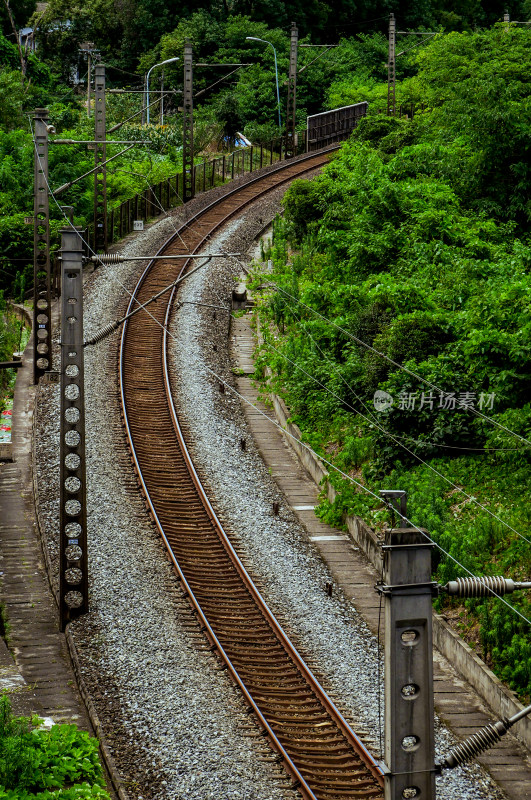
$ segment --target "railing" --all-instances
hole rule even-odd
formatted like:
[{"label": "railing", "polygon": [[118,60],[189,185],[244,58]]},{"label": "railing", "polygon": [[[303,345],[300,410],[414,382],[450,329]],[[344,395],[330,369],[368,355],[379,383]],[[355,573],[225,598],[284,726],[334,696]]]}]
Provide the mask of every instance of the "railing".
[{"label": "railing", "polygon": [[[122,238],[134,230],[133,221],[145,221],[155,218],[169,209],[182,204],[183,174],[180,172],[149,187],[110,210],[107,216],[107,227],[109,244]],[[194,175],[193,179],[196,195],[278,161],[286,159],[286,142],[283,137],[272,141],[267,145],[259,145],[242,148],[225,155],[194,165]],[[299,136],[294,151],[296,156],[306,151],[306,135],[303,131]],[[90,225],[86,232],[90,246],[94,247],[94,228]]]}]

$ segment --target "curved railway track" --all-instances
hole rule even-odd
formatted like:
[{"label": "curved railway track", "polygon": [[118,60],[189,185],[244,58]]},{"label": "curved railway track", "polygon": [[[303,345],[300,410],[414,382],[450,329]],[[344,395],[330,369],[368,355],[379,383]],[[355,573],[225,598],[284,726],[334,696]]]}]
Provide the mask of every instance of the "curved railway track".
[{"label": "curved railway track", "polygon": [[[382,774],[373,759],[306,666],[261,597],[229,541],[203,489],[188,452],[172,398],[167,359],[167,330],[176,289],[166,303],[160,300],[150,306],[150,314],[136,314],[123,327],[120,349],[120,380],[123,417],[133,459],[151,514],[164,540],[183,587],[198,614],[204,632],[244,694],[303,797],[313,800],[339,800],[343,798],[382,798]],[[210,235],[257,197],[326,163],[328,153],[322,153],[283,165],[230,192],[185,223],[162,249],[159,254],[193,253],[201,248]],[[187,263],[159,260],[149,263],[136,288],[128,310],[145,302],[187,270]]]}]

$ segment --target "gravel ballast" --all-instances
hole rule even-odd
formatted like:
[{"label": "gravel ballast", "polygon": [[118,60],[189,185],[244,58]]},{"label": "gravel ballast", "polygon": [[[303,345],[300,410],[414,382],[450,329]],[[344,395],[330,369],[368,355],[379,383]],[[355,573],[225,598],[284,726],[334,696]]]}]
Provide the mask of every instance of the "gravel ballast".
[{"label": "gravel ballast", "polygon": [[[118,411],[117,334],[86,350],[87,496],[92,611],[71,626],[85,677],[130,798],[277,800],[296,797],[285,774],[268,760],[272,753],[257,732],[239,695],[204,641],[148,516],[132,470]],[[183,282],[178,299],[184,303],[172,316],[171,362],[177,403],[196,466],[230,536],[277,616],[348,718],[361,720],[361,731],[370,747],[377,751],[379,741],[376,641],[354,608],[339,595],[329,599],[321,589],[331,577],[287,506],[253,445],[237,397],[229,391],[220,394],[217,380],[207,368],[232,384],[226,313],[193,304],[227,305],[233,283],[242,268],[234,261],[219,259]],[[40,388],[36,425],[36,459],[41,517],[52,562],[57,570],[59,397],[57,387],[48,384]],[[101,267],[87,280],[85,299],[85,339],[121,312],[143,266],[136,262]],[[275,213],[282,190],[276,190],[211,240],[208,249],[246,252],[265,223]],[[494,800],[504,797],[483,770],[475,766],[445,774],[437,783],[440,800]],[[130,255],[154,254],[173,231],[175,219],[167,218],[149,227],[138,239],[129,238],[119,252]],[[438,726],[438,752],[445,753],[455,741],[445,728]],[[281,516],[272,515],[272,501],[281,502]],[[246,438],[246,451],[240,448],[240,438]]]}]

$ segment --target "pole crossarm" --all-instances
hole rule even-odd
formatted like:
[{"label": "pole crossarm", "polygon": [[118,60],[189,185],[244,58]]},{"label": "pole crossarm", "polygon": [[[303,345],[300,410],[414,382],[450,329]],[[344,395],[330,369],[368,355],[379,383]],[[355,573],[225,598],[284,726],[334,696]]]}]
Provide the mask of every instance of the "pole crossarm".
[{"label": "pole crossarm", "polygon": [[113,322],[109,323],[98,331],[92,338],[84,342],[84,347],[95,344],[112,334],[121,325],[133,316],[141,311],[145,310],[147,306],[156,301],[162,296],[179,284],[185,279],[190,276],[209,263],[213,256],[208,256],[204,262],[198,265],[193,269],[178,278],[142,304],[125,316]]},{"label": "pole crossarm", "polygon": [[[51,144],[59,144],[64,145],[81,144],[85,145],[92,144],[97,144],[98,140],[85,140],[63,139],[55,139],[48,142]],[[145,145],[150,143],[149,140],[111,140],[107,139],[106,142],[109,145],[116,144],[139,145]]]},{"label": "pole crossarm", "polygon": [[[121,89],[108,89],[105,93],[118,94],[146,94],[144,89],[129,90]],[[182,90],[174,89],[165,89],[159,90],[155,89],[150,91],[153,94],[182,94]],[[158,102],[157,99],[154,103]]]},{"label": "pole crossarm", "polygon": [[204,258],[233,257],[242,257],[243,253],[212,253],[210,254],[187,254],[144,256],[123,256],[119,254],[98,254],[91,256],[88,260],[95,263],[111,264],[112,263],[121,263],[129,261],[162,260],[189,259]]},{"label": "pole crossarm", "polygon": [[103,166],[107,164],[113,160],[123,155],[136,145],[131,145],[112,157],[101,163],[77,178],[59,187],[51,192],[54,197],[67,190],[73,185],[88,176],[94,173]]},{"label": "pole crossarm", "polygon": [[236,67],[251,66],[252,64],[251,62],[233,63],[209,63],[193,62],[193,67]]}]

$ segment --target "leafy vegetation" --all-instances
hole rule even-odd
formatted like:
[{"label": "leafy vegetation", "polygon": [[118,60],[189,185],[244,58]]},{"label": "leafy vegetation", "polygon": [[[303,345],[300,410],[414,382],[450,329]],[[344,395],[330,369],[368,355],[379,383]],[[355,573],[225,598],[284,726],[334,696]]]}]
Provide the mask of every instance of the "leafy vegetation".
[{"label": "leafy vegetation", "polygon": [[49,731],[38,727],[41,721],[38,717],[13,717],[8,696],[4,693],[0,699],[0,799],[5,800],[109,800],[98,755],[98,741],[73,725],[54,725]]},{"label": "leafy vegetation", "polygon": [[[282,117],[289,58],[290,21],[298,24],[302,44],[334,44],[331,50],[300,49],[297,124],[302,130],[307,114],[367,99],[371,112],[320,178],[294,185],[287,194],[285,220],[276,224],[272,279],[281,289],[264,296],[266,346],[261,358],[274,369],[276,387],[284,393],[309,441],[366,486],[400,485],[410,491],[410,515],[469,570],[529,575],[530,547],[452,487],[463,487],[516,530],[526,530],[527,516],[521,500],[529,488],[531,416],[529,364],[531,239],[529,57],[528,28],[496,24],[501,9],[483,0],[425,0],[413,3],[366,0],[361,6],[352,0],[179,2],[170,4],[157,0],[52,0],[37,12],[34,0],[1,0],[0,9],[0,291],[17,300],[32,286],[32,230],[23,220],[32,210],[33,143],[30,117],[35,107],[46,106],[58,133],[65,138],[92,139],[93,129],[84,100],[87,65],[80,45],[92,42],[107,67],[108,87],[136,91],[108,96],[108,125],[130,118],[117,137],[146,143],[109,164],[107,183],[110,208],[179,170],[182,134],[179,112],[183,64],[165,65],[164,86],[175,93],[166,100],[165,125],[158,125],[158,107],[152,107],[152,125],[139,125],[144,74],[160,61],[180,55],[186,38],[193,43],[195,67],[195,140],[199,154],[231,147],[238,132],[265,144],[278,133],[274,47],[278,58]],[[522,622],[503,605],[491,601],[446,609],[475,637],[500,674],[523,695],[531,691],[531,658]],[[437,33],[428,41],[399,34],[397,66],[398,106],[417,108],[414,119],[387,118],[387,24],[392,9],[402,31]],[[51,187],[70,181],[93,167],[93,154],[73,145],[50,149]],[[343,479],[334,477],[340,492],[334,509],[323,505],[322,514],[336,519],[343,510],[355,511],[380,526],[383,509]],[[87,225],[93,208],[93,176],[73,185],[60,199],[74,206],[76,224]],[[20,44],[17,31],[30,21],[38,46],[35,54]],[[530,0],[515,0],[508,8],[513,19],[525,20],[531,12]],[[3,306],[0,310],[0,346],[9,358],[13,335],[6,329]],[[452,560],[442,555],[434,567],[441,581],[456,573]],[[52,203],[52,239],[55,247],[62,218],[58,207]],[[468,403],[496,420],[497,427],[466,409]],[[511,602],[529,617],[529,601],[515,596]],[[152,93],[161,88],[162,70],[151,74]],[[107,145],[108,157],[117,154],[120,145]],[[384,403],[374,408],[375,391]]]},{"label": "leafy vegetation", "polygon": [[[344,472],[374,491],[384,487],[408,489],[410,519],[426,528],[448,556],[441,552],[435,562],[435,574],[442,583],[462,572],[451,557],[475,574],[501,574],[524,580],[531,573],[531,546],[514,531],[528,535],[529,517],[521,501],[531,487],[530,323],[531,203],[528,168],[531,110],[526,82],[530,64],[527,31],[499,27],[487,32],[441,34],[417,56],[417,74],[405,77],[396,92],[426,102],[413,121],[375,114],[365,119],[329,166],[314,181],[294,183],[285,196],[285,219],[277,222],[272,250],[273,275],[258,275],[257,283],[270,282],[279,288],[265,291],[262,302],[265,343],[260,359],[274,370],[274,386],[284,395],[307,440]],[[501,676],[525,697],[531,693],[531,654],[528,625],[500,601],[469,601],[459,610],[449,603],[444,612],[460,621]],[[338,523],[346,510],[381,526],[387,517],[377,500],[336,474],[331,479],[340,491],[334,509],[323,503],[323,516]],[[510,597],[511,604],[529,619],[531,603],[523,594]],[[472,497],[510,527],[479,508]]]}]

